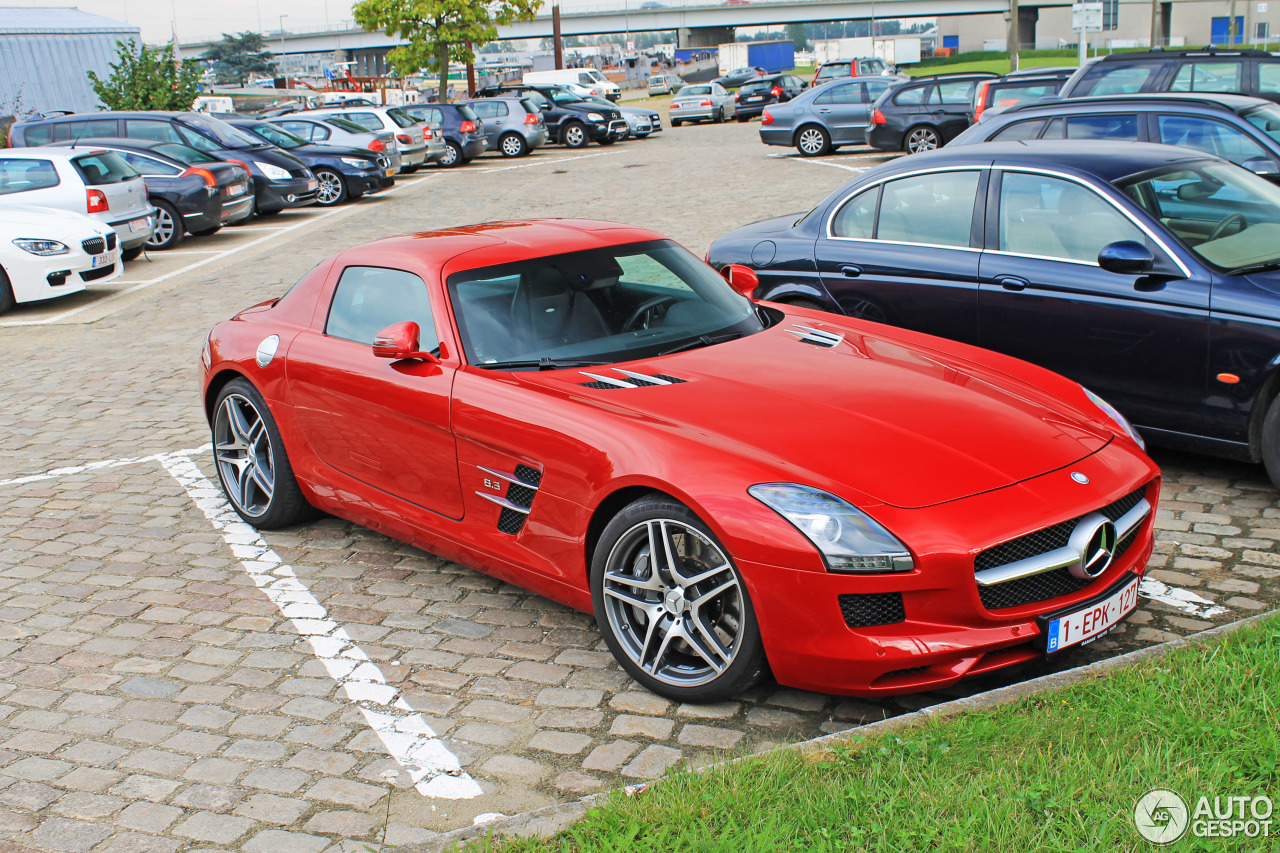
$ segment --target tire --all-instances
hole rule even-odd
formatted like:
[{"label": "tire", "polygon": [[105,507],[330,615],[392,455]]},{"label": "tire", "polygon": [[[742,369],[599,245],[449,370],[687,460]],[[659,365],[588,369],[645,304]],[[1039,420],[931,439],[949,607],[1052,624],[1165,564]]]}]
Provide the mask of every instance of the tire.
[{"label": "tire", "polygon": [[802,156],[811,157],[821,156],[829,153],[831,148],[830,135],[825,129],[818,125],[804,125],[797,132],[795,140],[796,148]]},{"label": "tire", "polygon": [[217,397],[211,429],[215,465],[221,486],[233,508],[248,524],[261,529],[274,529],[294,524],[310,514],[311,510],[296,482],[277,426],[263,398],[254,386],[242,377],[229,381]]},{"label": "tire", "polygon": [[716,124],[723,123],[725,119],[723,107],[719,107],[712,118],[712,122]]},{"label": "tire", "polygon": [[597,141],[599,145],[603,146],[607,146],[612,145],[619,140],[615,139],[610,136],[606,136]]},{"label": "tire", "polygon": [[418,171],[422,167],[420,163],[420,165],[406,166],[401,169],[401,172],[405,174],[412,174]]},{"label": "tire", "polygon": [[584,125],[576,121],[567,124],[563,130],[561,136],[562,141],[565,146],[572,149],[579,149],[585,147],[589,144],[590,140],[588,133]]},{"label": "tire", "polygon": [[204,237],[213,235],[220,231],[223,226],[222,225],[218,225],[203,229],[189,232],[190,235],[196,237]]},{"label": "tire", "polygon": [[8,275],[1,267],[0,270],[0,315],[12,309],[15,305],[16,301]]},{"label": "tire", "polygon": [[749,116],[746,116],[739,114],[735,116],[735,120],[739,123],[744,123],[749,120]]},{"label": "tire", "polygon": [[121,253],[121,258],[122,262],[132,262],[141,256],[145,248],[145,244],[143,245],[128,249],[123,249]]},{"label": "tire", "polygon": [[155,206],[157,210],[155,230],[145,243],[148,248],[159,251],[171,249],[180,244],[185,234],[185,228],[183,218],[171,204],[162,200],[155,200]]},{"label": "tire", "polygon": [[318,185],[316,200],[317,205],[323,207],[334,207],[347,200],[349,194],[344,179],[340,173],[332,169],[320,167],[314,170]]},{"label": "tire", "polygon": [[922,125],[911,128],[904,136],[903,150],[910,154],[919,153],[936,149],[942,146],[942,140],[936,129],[929,126]]},{"label": "tire", "polygon": [[519,133],[509,132],[500,137],[497,148],[504,157],[513,158],[524,156],[528,153],[529,149],[526,141]]},{"label": "tire", "polygon": [[277,216],[282,212],[282,209],[277,209],[273,210],[259,210],[255,213],[258,217],[267,218]]},{"label": "tire", "polygon": [[437,161],[438,165],[444,168],[452,168],[465,164],[462,152],[461,147],[451,141],[446,141],[445,150],[444,155]]},{"label": "tire", "polygon": [[[607,645],[622,667],[646,689],[676,701],[704,703],[739,694],[767,675],[768,667],[757,623],[744,580],[712,531],[687,507],[662,495],[640,498],[622,509],[605,527],[592,558],[590,584],[596,619]],[[663,555],[656,566],[650,562],[651,544],[660,544]],[[719,567],[719,571],[694,584],[687,577]],[[703,605],[695,605],[689,596],[710,596]],[[672,572],[672,561],[681,569]]]},{"label": "tire", "polygon": [[673,119],[671,122],[671,127],[679,127],[682,125],[682,121]]},{"label": "tire", "polygon": [[1280,397],[1276,397],[1271,403],[1263,422],[1261,438],[1261,448],[1263,461],[1268,475],[1274,485],[1280,488]]}]

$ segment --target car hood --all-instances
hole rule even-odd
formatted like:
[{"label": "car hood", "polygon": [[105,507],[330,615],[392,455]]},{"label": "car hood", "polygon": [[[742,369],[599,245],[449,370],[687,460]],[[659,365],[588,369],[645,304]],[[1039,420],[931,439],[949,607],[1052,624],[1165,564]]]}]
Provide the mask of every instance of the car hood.
[{"label": "car hood", "polygon": [[[902,508],[925,507],[1000,488],[1067,466],[1098,451],[1113,438],[1107,427],[1064,402],[1012,377],[953,355],[866,330],[867,326],[810,320],[794,314],[766,331],[741,339],[673,355],[618,365],[624,370],[682,380],[677,383],[630,388],[588,387],[589,373],[626,381],[614,366],[511,374],[516,381],[581,405],[647,422],[650,427],[708,446],[707,465],[717,465],[716,455],[734,454],[771,479],[825,488],[861,505],[883,503]],[[845,335],[833,348],[802,340],[803,326]]]},{"label": "car hood", "polygon": [[0,231],[7,235],[6,239],[21,238],[44,239],[56,239],[67,237],[83,239],[95,234],[104,235],[110,232],[110,227],[87,215],[76,212],[35,205],[7,205],[0,208]]}]

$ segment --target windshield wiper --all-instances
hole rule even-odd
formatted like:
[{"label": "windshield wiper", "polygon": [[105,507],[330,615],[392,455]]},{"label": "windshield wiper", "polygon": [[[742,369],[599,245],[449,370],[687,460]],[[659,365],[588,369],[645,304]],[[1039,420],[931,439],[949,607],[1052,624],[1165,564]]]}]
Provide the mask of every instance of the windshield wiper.
[{"label": "windshield wiper", "polygon": [[743,337],[742,332],[734,332],[719,336],[701,335],[694,340],[668,350],[659,353],[659,356],[664,356],[702,347],[714,345]]},{"label": "windshield wiper", "polygon": [[1274,259],[1272,260],[1243,266],[1226,271],[1224,275],[1232,276],[1239,275],[1243,275],[1280,269],[1280,259]]},{"label": "windshield wiper", "polygon": [[516,360],[480,363],[474,366],[486,369],[507,369],[536,368],[540,370],[549,370],[585,366],[596,366],[611,363],[606,361],[586,359],[560,359],[542,358],[540,359]]}]

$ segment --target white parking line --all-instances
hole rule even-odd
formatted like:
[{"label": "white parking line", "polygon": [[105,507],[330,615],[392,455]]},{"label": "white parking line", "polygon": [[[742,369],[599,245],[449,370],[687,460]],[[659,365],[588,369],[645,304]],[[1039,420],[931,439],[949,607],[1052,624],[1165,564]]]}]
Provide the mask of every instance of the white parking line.
[{"label": "white parking line", "polygon": [[856,173],[861,173],[874,167],[871,166],[860,167],[848,166],[823,160],[807,159],[794,159],[793,162],[800,162],[815,165],[827,166],[844,170]]},{"label": "white parking line", "polygon": [[[351,212],[359,208],[353,205],[332,210],[314,217],[309,217],[294,225],[281,227],[271,226],[272,233],[268,234],[244,244],[221,251],[212,256],[156,278],[132,286],[74,309],[39,320],[27,320],[0,322],[0,328],[45,325],[57,323],[88,310],[191,271],[267,242],[277,234],[285,234],[323,221],[337,215]],[[421,186],[437,176],[432,175],[415,182],[414,187]],[[385,191],[380,195],[385,195],[395,191],[398,186]],[[245,226],[244,228],[263,229],[267,226]]]},{"label": "white parking line", "polygon": [[1159,581],[1148,578],[1141,582],[1139,592],[1141,596],[1163,603],[1198,618],[1210,618],[1229,612],[1229,608],[1219,605],[1193,592],[1179,588],[1169,586]]},{"label": "white parking line", "polygon": [[585,159],[610,155],[615,152],[601,152],[547,161],[541,160],[532,163],[501,167],[493,167],[469,170],[465,173],[485,174],[533,167],[543,165],[551,165]]},{"label": "white parking line", "polygon": [[129,457],[118,459],[100,460],[82,465],[57,468],[43,473],[23,476],[0,481],[0,487],[56,479],[93,470],[126,466],[158,461],[171,456],[190,456],[207,452],[211,449],[210,443],[197,448],[154,454],[142,457]]}]

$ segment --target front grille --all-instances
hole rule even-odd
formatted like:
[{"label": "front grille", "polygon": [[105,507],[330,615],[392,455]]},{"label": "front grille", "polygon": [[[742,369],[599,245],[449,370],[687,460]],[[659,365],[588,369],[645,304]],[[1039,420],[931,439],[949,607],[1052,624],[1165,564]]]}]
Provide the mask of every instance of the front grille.
[{"label": "front grille", "polygon": [[107,235],[106,242],[106,250],[115,250],[117,243],[117,236],[113,230]]},{"label": "front grille", "polygon": [[886,593],[856,594],[842,594],[837,597],[845,623],[852,628],[893,624],[905,621],[905,613],[902,595],[896,592]]},{"label": "front grille", "polygon": [[83,281],[88,282],[94,281],[111,275],[115,269],[115,265],[113,264],[105,267],[81,272],[80,275]]},{"label": "front grille", "polygon": [[[504,498],[512,504],[528,509],[531,507],[542,478],[542,472],[532,466],[517,464],[512,475],[527,485],[508,481]],[[521,531],[528,514],[504,507],[500,513],[497,526],[500,532],[515,535]]]},{"label": "front grille", "polygon": [[1087,586],[1092,581],[1075,578],[1066,567],[998,584],[979,588],[980,598],[984,607],[990,610],[1014,607],[1030,603],[1043,601],[1077,592]]},{"label": "front grille", "polygon": [[106,240],[101,237],[96,237],[83,240],[81,244],[84,251],[90,255],[97,255],[103,253],[106,249]]}]

